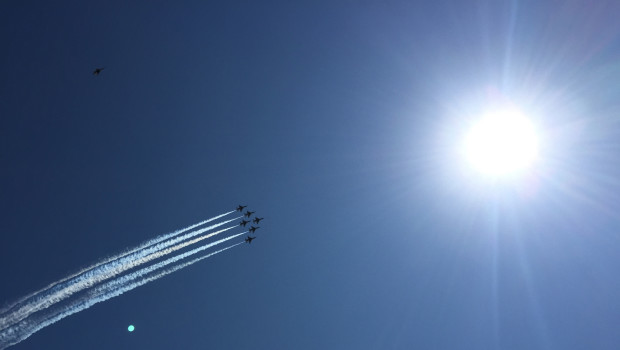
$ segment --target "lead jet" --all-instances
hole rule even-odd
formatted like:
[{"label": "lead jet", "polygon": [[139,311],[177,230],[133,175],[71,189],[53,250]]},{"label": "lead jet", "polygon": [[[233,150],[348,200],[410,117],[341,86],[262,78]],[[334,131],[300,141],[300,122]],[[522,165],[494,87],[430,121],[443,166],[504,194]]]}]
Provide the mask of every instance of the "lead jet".
[{"label": "lead jet", "polygon": [[252,221],[257,224],[262,220],[265,218],[254,217],[256,218]]},{"label": "lead jet", "polygon": [[250,226],[252,227],[249,229],[249,232],[254,233],[259,227]]},{"label": "lead jet", "polygon": [[242,211],[246,206],[239,205],[236,209],[237,211],[242,212]]},{"label": "lead jet", "polygon": [[100,71],[104,70],[104,67],[100,67],[102,68],[97,68],[93,71],[93,75],[97,76],[102,72]]},{"label": "lead jet", "polygon": [[250,221],[243,220],[240,222],[240,226],[244,226],[245,227]]},{"label": "lead jet", "polygon": [[253,212],[248,210],[244,215],[249,218],[254,212],[255,214],[255,211]]},{"label": "lead jet", "polygon": [[245,238],[245,242],[247,243],[251,243],[252,240],[256,238],[256,237],[247,236],[247,238]]}]

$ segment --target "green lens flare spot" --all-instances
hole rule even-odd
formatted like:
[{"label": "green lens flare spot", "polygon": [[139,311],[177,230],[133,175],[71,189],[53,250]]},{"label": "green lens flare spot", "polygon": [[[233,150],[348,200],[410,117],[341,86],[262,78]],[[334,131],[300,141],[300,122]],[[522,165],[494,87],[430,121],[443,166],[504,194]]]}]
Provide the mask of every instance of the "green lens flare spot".
[{"label": "green lens flare spot", "polygon": [[129,332],[133,332],[135,328],[134,325],[129,325],[128,328],[127,328]]}]

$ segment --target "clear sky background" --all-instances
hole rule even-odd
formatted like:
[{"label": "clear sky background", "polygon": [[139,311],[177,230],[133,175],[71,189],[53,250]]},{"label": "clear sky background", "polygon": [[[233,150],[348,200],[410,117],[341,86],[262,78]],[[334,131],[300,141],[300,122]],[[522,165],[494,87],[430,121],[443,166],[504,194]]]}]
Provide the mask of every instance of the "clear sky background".
[{"label": "clear sky background", "polygon": [[[4,1],[0,6],[0,304],[5,304],[100,259],[157,236],[247,204],[265,218],[252,245],[243,245],[60,321],[13,347],[17,349],[618,349],[620,345],[620,236],[618,232],[620,195],[620,2],[616,1],[356,1],[166,2]],[[527,173],[495,181],[479,176],[459,158],[458,149],[466,127],[497,101],[513,103],[529,113],[541,134],[540,164]],[[99,77],[91,74],[95,67],[106,67]]]}]

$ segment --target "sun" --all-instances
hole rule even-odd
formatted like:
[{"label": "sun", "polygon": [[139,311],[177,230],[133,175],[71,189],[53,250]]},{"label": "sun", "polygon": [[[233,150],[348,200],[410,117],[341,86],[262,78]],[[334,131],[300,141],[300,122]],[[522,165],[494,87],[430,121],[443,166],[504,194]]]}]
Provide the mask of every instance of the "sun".
[{"label": "sun", "polygon": [[478,171],[487,176],[502,176],[526,169],[534,163],[538,155],[538,137],[531,121],[517,109],[504,109],[488,113],[472,126],[465,139],[464,154],[471,165]]}]

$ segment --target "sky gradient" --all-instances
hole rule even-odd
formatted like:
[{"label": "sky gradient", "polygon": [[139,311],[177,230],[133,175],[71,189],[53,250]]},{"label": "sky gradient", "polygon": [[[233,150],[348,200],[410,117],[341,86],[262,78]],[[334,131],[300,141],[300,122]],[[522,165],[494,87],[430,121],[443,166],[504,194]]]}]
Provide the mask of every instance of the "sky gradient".
[{"label": "sky gradient", "polygon": [[[5,304],[99,260],[147,240],[247,204],[264,219],[252,245],[242,245],[67,318],[33,335],[13,349],[532,349],[618,349],[620,345],[620,236],[618,232],[620,124],[620,3],[616,1],[351,1],[175,2],[6,2],[0,5],[0,163],[0,304]],[[490,107],[514,104],[531,116],[541,135],[541,159],[531,171],[502,179],[488,180],[466,166],[458,151],[463,132]],[[98,77],[91,74],[94,67],[106,67]]]}]

